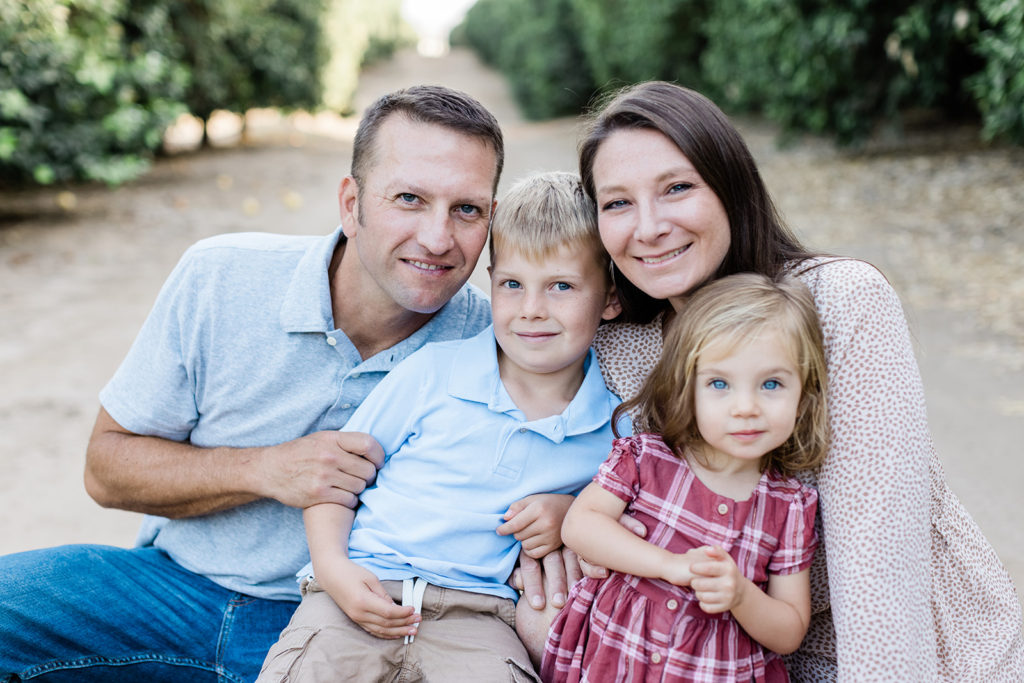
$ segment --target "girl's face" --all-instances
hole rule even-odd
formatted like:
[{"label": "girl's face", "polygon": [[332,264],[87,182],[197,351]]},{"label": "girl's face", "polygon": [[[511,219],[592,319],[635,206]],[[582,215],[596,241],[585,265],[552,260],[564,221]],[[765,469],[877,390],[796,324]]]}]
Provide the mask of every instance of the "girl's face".
[{"label": "girl's face", "polygon": [[712,466],[742,470],[760,466],[762,457],[787,441],[794,429],[801,394],[802,380],[792,351],[778,331],[767,329],[755,338],[728,345],[722,342],[708,344],[697,360],[695,398],[698,431],[709,448],[706,456]]},{"label": "girl's face", "polygon": [[678,312],[688,294],[714,274],[726,256],[731,241],[729,221],[721,201],[675,144],[660,132],[649,129],[622,129],[613,133],[601,144],[594,158],[593,172],[599,229],[603,243],[617,266],[630,281],[651,297],[668,300]]}]

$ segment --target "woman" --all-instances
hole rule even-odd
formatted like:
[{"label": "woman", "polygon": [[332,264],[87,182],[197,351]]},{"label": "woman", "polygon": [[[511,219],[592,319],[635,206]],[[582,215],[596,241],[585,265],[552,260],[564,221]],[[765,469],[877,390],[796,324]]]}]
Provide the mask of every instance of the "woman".
[{"label": "woman", "polygon": [[802,646],[787,662],[794,680],[1017,681],[1024,679],[1024,650],[1020,606],[1013,584],[990,545],[947,486],[930,438],[920,377],[899,299],[881,273],[863,261],[817,256],[804,249],[780,220],[746,145],[724,114],[702,95],[672,84],[651,81],[622,91],[592,117],[580,146],[580,170],[585,188],[597,203],[600,235],[613,260],[624,313],[616,324],[603,326],[594,342],[609,387],[625,399],[633,398],[660,354],[663,324],[673,315],[685,315],[687,297],[703,283],[735,272],[752,271],[770,275],[790,270],[811,289],[823,326],[828,364],[831,446],[823,466],[801,477],[820,492],[819,534],[822,542],[812,569],[812,622]]}]

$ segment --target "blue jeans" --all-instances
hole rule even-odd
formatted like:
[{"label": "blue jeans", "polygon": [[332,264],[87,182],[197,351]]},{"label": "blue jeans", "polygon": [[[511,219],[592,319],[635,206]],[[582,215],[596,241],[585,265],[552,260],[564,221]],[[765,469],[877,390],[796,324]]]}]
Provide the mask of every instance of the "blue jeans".
[{"label": "blue jeans", "polygon": [[74,545],[26,552],[0,557],[0,683],[24,680],[51,683],[62,681],[228,682],[239,683],[255,680],[269,648],[287,624],[298,602],[260,599],[226,590],[204,577],[185,570],[155,548],[124,549],[106,546]]}]

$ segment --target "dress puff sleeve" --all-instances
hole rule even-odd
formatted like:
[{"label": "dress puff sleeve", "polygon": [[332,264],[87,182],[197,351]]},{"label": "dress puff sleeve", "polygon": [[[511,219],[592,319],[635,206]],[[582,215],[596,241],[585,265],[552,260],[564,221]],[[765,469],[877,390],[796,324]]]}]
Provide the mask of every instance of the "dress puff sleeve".
[{"label": "dress puff sleeve", "polygon": [[779,537],[779,545],[769,561],[768,570],[770,574],[784,575],[793,574],[809,568],[812,563],[818,542],[815,526],[818,496],[817,492],[809,487],[797,484],[797,488],[790,501],[784,526]]},{"label": "dress puff sleeve", "polygon": [[614,439],[611,452],[605,462],[600,465],[598,472],[593,479],[596,483],[628,504],[635,500],[639,490],[638,464],[637,459],[641,451],[639,435]]}]

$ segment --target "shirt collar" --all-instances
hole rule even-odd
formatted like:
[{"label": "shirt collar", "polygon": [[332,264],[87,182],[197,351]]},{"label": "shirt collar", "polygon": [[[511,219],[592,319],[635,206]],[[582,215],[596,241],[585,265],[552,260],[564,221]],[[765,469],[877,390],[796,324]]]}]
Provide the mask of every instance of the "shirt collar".
[{"label": "shirt collar", "polygon": [[523,421],[523,426],[559,444],[566,437],[594,432],[610,421],[611,415],[618,401],[607,389],[593,349],[589,349],[584,365],[585,373],[582,384],[571,402],[561,414],[527,422],[522,412],[517,408],[502,384],[498,370],[496,342],[492,325],[474,337],[466,339],[459,351],[459,362],[452,370],[448,385],[448,392],[452,397],[485,404],[493,412],[506,413]]},{"label": "shirt collar", "polygon": [[314,241],[301,258],[295,268],[280,310],[280,321],[283,329],[287,332],[326,332],[332,329],[333,315],[328,271],[336,246],[345,239],[340,224],[332,233]]}]

